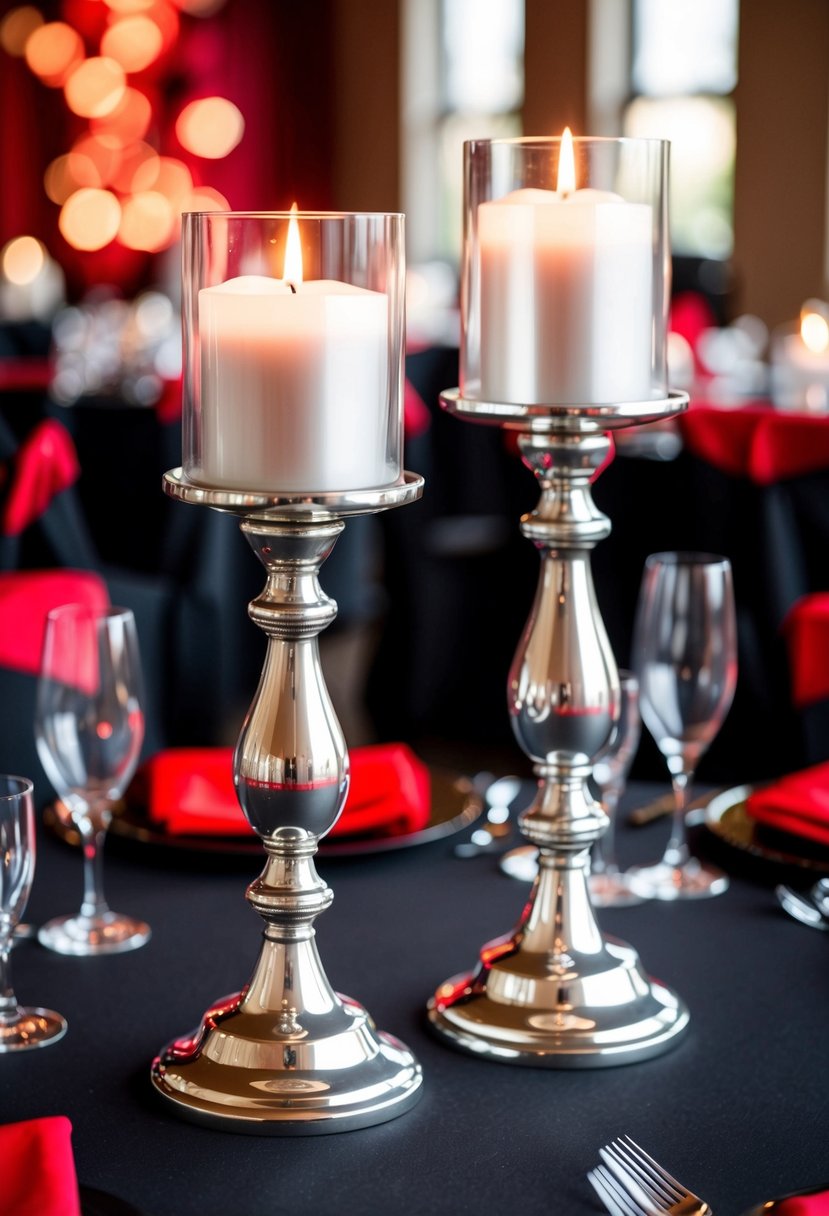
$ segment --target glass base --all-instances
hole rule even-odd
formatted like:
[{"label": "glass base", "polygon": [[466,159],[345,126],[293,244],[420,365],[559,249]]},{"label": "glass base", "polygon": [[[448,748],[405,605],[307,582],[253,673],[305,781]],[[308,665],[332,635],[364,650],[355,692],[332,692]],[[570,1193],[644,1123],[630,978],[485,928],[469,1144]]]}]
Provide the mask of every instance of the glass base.
[{"label": "glass base", "polygon": [[[591,901],[594,907],[631,906],[643,902],[646,897],[633,890],[626,874],[617,869],[589,875],[589,886]],[[533,846],[522,846],[509,851],[501,859],[499,863],[501,870],[510,877],[525,882],[533,882],[537,874],[537,849]]]},{"label": "glass base", "polygon": [[712,866],[693,858],[681,866],[675,866],[662,862],[649,866],[632,867],[626,873],[631,889],[644,899],[656,899],[666,901],[707,898],[722,894],[728,889],[729,879],[723,872]]},{"label": "glass base", "polygon": [[108,912],[100,916],[90,917],[81,914],[53,919],[41,927],[38,933],[38,940],[45,947],[63,955],[88,956],[126,952],[143,946],[151,937],[151,929],[145,922],[112,912]]},{"label": "glass base", "polygon": [[38,1007],[19,1007],[12,1017],[0,1018],[0,1053],[34,1048],[48,1045],[56,1042],[63,1037],[67,1029],[67,1022],[62,1016],[53,1011]]},{"label": "glass base", "polygon": [[588,881],[591,901],[594,907],[618,907],[631,906],[644,902],[645,896],[633,890],[627,873],[616,869],[611,869],[606,871],[591,874]]}]

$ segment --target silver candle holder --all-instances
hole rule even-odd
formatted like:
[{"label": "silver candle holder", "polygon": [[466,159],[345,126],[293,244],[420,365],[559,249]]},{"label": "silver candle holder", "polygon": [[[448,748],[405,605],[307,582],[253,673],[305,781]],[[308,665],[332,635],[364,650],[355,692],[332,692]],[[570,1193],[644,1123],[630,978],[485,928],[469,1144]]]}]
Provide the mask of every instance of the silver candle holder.
[{"label": "silver candle holder", "polygon": [[164,490],[171,498],[240,514],[242,531],[267,571],[266,587],[249,607],[250,616],[269,638],[263,673],[234,754],[234,781],[244,811],[267,856],[262,874],[247,889],[247,900],[265,922],[262,946],[251,979],[243,990],[209,1009],[197,1030],[169,1044],[152,1063],[152,1083],[177,1113],[193,1121],[228,1131],[285,1134],[329,1133],[367,1127],[401,1115],[418,1101],[422,1080],[421,1067],[407,1047],[391,1035],[378,1031],[363,1006],[331,989],[314,942],[314,921],[332,902],[333,894],[313,864],[320,837],[333,826],[345,801],[348,776],[347,747],[327,691],[319,657],[318,634],[336,619],[337,605],[321,588],[317,576],[349,517],[402,506],[421,497],[423,478],[406,472],[398,484],[377,489],[300,496],[236,492],[193,484],[179,468],[164,475]]},{"label": "silver candle holder", "polygon": [[419,1099],[422,1069],[404,1043],[376,1029],[362,1005],[331,990],[314,942],[314,920],[334,898],[313,864],[319,840],[336,822],[348,793],[348,754],[320,667],[318,636],[336,617],[337,605],[321,589],[317,576],[349,517],[394,508],[419,499],[424,479],[401,468],[404,264],[402,215],[366,213],[215,213],[185,215],[182,227],[184,347],[183,467],[165,474],[164,491],[174,499],[241,515],[241,529],[268,574],[265,589],[249,606],[249,615],[268,637],[264,671],[236,747],[232,770],[240,806],[266,851],[265,869],[247,889],[247,899],[266,924],[253,976],[242,991],[209,1009],[196,1031],[167,1045],[152,1064],[152,1084],[182,1117],[225,1130],[285,1134],[325,1133],[367,1127],[404,1113]]},{"label": "silver candle holder", "polygon": [[633,948],[600,933],[588,887],[590,849],[609,821],[587,786],[594,762],[610,738],[619,710],[619,676],[595,597],[589,551],[610,532],[610,521],[594,506],[589,485],[609,453],[611,430],[673,417],[687,407],[687,395],[666,389],[665,338],[667,308],[666,203],[667,147],[659,141],[526,139],[467,143],[462,308],[461,387],[441,394],[442,406],[459,418],[517,430],[521,456],[538,480],[542,494],[536,509],[521,520],[522,532],[541,552],[541,571],[536,597],[508,677],[508,705],[513,731],[538,776],[538,796],[517,820],[522,835],[539,850],[538,875],[515,931],[483,947],[477,968],[441,983],[428,1007],[432,1028],[455,1047],[492,1060],[519,1064],[575,1067],[623,1064],[659,1054],[676,1042],[688,1023],[688,1009],[670,989],[646,975]]}]

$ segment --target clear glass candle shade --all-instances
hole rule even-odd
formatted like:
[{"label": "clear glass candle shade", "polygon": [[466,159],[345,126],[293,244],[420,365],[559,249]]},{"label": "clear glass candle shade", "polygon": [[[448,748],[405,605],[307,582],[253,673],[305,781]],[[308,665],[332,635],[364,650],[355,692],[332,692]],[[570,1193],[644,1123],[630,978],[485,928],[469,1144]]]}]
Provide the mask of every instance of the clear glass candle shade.
[{"label": "clear glass candle shade", "polygon": [[183,467],[188,479],[205,486],[251,491],[299,493],[347,491],[393,484],[401,474],[404,334],[404,217],[398,214],[281,212],[267,213],[186,213],[182,230],[182,306],[184,350]]},{"label": "clear glass candle shade", "polygon": [[647,401],[665,397],[667,391],[666,354],[670,275],[667,211],[668,142],[659,140],[573,138],[571,160],[562,138],[467,141],[464,147],[464,235],[462,277],[461,394],[485,402],[527,405],[589,405]]}]

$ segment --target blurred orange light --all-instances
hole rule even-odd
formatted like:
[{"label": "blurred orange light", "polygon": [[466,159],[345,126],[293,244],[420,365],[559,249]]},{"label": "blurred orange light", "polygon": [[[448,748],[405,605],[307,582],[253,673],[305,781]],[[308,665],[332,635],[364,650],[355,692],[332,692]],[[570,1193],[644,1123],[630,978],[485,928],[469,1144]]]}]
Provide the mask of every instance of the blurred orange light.
[{"label": "blurred orange light", "polygon": [[124,201],[122,218],[118,234],[119,240],[127,247],[139,251],[155,252],[170,244],[174,236],[177,216],[169,200],[156,191],[145,191],[134,195]]},{"label": "blurred orange light", "polygon": [[42,25],[44,20],[40,12],[32,6],[23,6],[13,9],[8,12],[0,23],[0,44],[7,53],[16,57],[24,56],[26,42],[35,29]]},{"label": "blurred orange light", "polygon": [[3,273],[8,281],[17,285],[26,285],[36,279],[45,262],[45,251],[41,242],[30,236],[20,236],[6,243],[1,256]]},{"label": "blurred orange light", "polygon": [[175,0],[175,2],[180,9],[190,15],[205,18],[211,16],[223,6],[226,0]]},{"label": "blurred orange light", "polygon": [[118,62],[127,73],[141,71],[150,65],[159,55],[162,49],[162,33],[158,25],[148,16],[139,14],[116,19],[103,34],[100,46],[101,54]]},{"label": "blurred orange light", "polygon": [[149,128],[152,117],[152,106],[147,96],[136,88],[127,87],[117,106],[103,118],[91,120],[91,126],[95,132],[116,138],[123,146],[143,138]]},{"label": "blurred orange light", "polygon": [[160,30],[162,37],[162,53],[167,51],[175,43],[179,33],[180,23],[178,11],[166,0],[157,0],[146,10],[147,16],[151,17]]},{"label": "blurred orange light", "polygon": [[70,155],[61,155],[53,160],[48,166],[44,174],[44,188],[47,195],[52,202],[62,205],[81,183],[76,180],[70,167]]},{"label": "blurred orange light", "polygon": [[176,205],[177,211],[179,202],[193,190],[193,184],[190,171],[184,163],[174,158],[160,157],[153,161],[145,161],[136,171],[132,180],[132,188],[136,193],[152,190],[163,195]]},{"label": "blurred orange light", "polygon": [[158,153],[149,145],[141,140],[124,149],[119,169],[113,177],[112,184],[116,189],[125,194],[131,193],[133,189],[133,179],[137,170],[145,163],[158,161]]},{"label": "blurred orange light", "polygon": [[227,156],[240,141],[244,132],[244,119],[238,108],[230,101],[221,97],[211,97],[189,103],[181,112],[176,122],[176,134],[182,146],[188,151],[203,158],[218,159]]},{"label": "blurred orange light", "polygon": [[108,7],[114,12],[126,14],[130,14],[145,11],[153,6],[155,0],[105,0]]},{"label": "blurred orange light", "polygon": [[68,106],[74,113],[87,118],[102,117],[112,112],[122,99],[126,86],[124,71],[120,64],[106,57],[94,57],[86,60],[73,71],[66,81],[64,92]]},{"label": "blurred orange light", "polygon": [[59,228],[66,242],[78,249],[89,251],[100,249],[114,239],[117,233],[121,216],[121,207],[116,197],[109,191],[83,187],[70,196],[62,207],[59,219]]},{"label": "blurred orange light", "polygon": [[30,34],[25,44],[25,58],[30,69],[46,84],[53,87],[62,85],[72,70],[83,60],[84,52],[82,40],[76,31],[64,22],[50,22],[39,26]]},{"label": "blurred orange light", "polygon": [[218,191],[210,187],[198,187],[191,192],[187,198],[183,200],[181,208],[182,212],[197,212],[230,210],[230,205],[227,199]]},{"label": "blurred orange light", "polygon": [[108,136],[89,135],[77,141],[69,154],[69,171],[80,184],[99,187],[109,185],[118,171],[123,155],[119,143]]}]

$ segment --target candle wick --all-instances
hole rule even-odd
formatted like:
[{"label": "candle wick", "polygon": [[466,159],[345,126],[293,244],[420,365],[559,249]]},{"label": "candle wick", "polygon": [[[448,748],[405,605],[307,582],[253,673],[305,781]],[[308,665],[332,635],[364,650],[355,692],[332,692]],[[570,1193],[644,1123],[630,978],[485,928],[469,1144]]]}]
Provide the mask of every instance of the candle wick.
[{"label": "candle wick", "polygon": [[296,287],[293,282],[289,281],[288,280],[288,285],[290,289],[293,294],[297,294],[297,290]]}]

